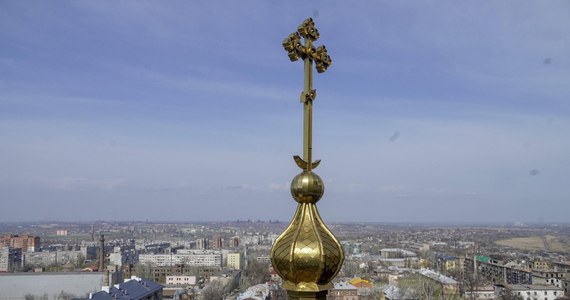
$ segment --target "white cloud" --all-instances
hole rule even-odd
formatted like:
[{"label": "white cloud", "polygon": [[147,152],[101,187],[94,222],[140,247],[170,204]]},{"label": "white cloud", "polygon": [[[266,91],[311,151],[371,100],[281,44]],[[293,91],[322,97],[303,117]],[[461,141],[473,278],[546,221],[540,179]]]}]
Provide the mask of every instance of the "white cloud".
[{"label": "white cloud", "polygon": [[274,191],[286,191],[290,189],[290,183],[284,182],[286,183],[271,183],[269,184],[269,188]]},{"label": "white cloud", "polygon": [[86,191],[90,190],[113,191],[125,186],[127,182],[125,179],[117,178],[105,178],[97,179],[81,177],[73,177],[67,176],[65,177],[54,178],[36,177],[35,180],[38,184],[47,186],[49,188],[62,191]]}]

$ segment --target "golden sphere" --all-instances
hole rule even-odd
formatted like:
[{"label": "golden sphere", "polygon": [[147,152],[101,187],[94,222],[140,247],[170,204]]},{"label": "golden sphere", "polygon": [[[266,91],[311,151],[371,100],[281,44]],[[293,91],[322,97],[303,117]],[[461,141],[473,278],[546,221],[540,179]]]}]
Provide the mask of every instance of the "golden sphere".
[{"label": "golden sphere", "polygon": [[293,178],[291,185],[291,193],[294,199],[299,203],[310,203],[314,204],[318,202],[324,193],[324,184],[321,178],[316,174],[312,172],[304,171]]}]

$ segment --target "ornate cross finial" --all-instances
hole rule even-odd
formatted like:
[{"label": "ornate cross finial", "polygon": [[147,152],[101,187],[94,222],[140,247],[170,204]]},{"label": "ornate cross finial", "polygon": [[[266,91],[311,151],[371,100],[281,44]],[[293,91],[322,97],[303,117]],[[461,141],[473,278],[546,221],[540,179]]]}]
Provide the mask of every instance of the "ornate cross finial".
[{"label": "ornate cross finial", "polygon": [[304,62],[304,88],[300,98],[304,108],[304,157],[294,156],[295,162],[303,171],[294,177],[291,183],[291,195],[298,204],[297,209],[290,224],[280,236],[274,242],[271,252],[271,261],[274,269],[283,280],[283,288],[287,290],[288,300],[326,300],[328,290],[334,287],[331,282],[341,269],[344,259],[343,249],[339,241],[327,227],[318,212],[316,204],[322,197],[324,193],[324,182],[312,169],[319,165],[320,160],[312,162],[312,104],[316,96],[316,92],[312,87],[312,70],[314,61],[319,74],[323,72],[332,64],[325,47],[321,46],[315,49],[312,43],[320,37],[312,19],[308,18],[300,25],[295,33],[291,34],[282,43],[292,62],[302,58]]},{"label": "ornate cross finial", "polygon": [[[312,18],[308,18],[298,27],[297,31],[289,35],[283,42],[283,47],[286,50],[291,61],[295,61],[301,58],[304,62],[304,88],[300,97],[301,102],[304,103],[304,154],[302,159],[298,156],[294,156],[295,163],[302,169],[310,172],[319,165],[320,159],[312,163],[312,103],[316,96],[316,90],[312,88],[312,63],[314,62],[318,73],[323,73],[331,65],[332,61],[328,54],[325,46],[314,47],[313,42],[317,40],[320,36]],[[305,40],[303,45],[301,41],[302,37]]]}]

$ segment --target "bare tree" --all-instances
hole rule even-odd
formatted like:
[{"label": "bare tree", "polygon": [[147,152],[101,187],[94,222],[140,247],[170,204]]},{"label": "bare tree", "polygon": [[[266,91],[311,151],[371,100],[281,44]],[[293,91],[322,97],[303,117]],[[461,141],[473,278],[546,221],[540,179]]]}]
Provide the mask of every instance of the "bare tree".
[{"label": "bare tree", "polygon": [[521,296],[519,295],[516,295],[514,291],[507,287],[503,288],[498,296],[498,299],[503,300],[521,300],[525,299]]},{"label": "bare tree", "polygon": [[241,273],[243,272],[238,272],[234,277],[230,279],[230,281],[226,283],[223,290],[224,294],[224,295],[228,295],[232,293],[235,290],[239,288],[239,284],[241,280]]},{"label": "bare tree", "polygon": [[401,294],[404,295],[416,296],[420,299],[424,300],[447,299],[458,299],[460,298],[458,294],[450,295],[452,294],[445,294],[445,290],[441,284],[436,282],[421,275],[416,274],[407,278],[401,279],[398,285],[401,291]]},{"label": "bare tree", "polygon": [[355,275],[360,273],[359,263],[355,261],[352,261],[349,260],[345,261],[341,269],[341,277],[354,277]]},{"label": "bare tree", "polygon": [[249,260],[247,266],[241,275],[241,279],[240,281],[239,288],[243,290],[251,286],[267,282],[270,278],[267,265],[256,261],[257,260]]},{"label": "bare tree", "polygon": [[136,265],[135,263],[133,274],[139,277],[143,278],[154,279],[153,276],[153,269],[152,265],[148,263],[146,264],[137,263]]},{"label": "bare tree", "polygon": [[74,267],[79,269],[83,267],[84,266],[85,256],[81,253],[78,255],[77,255],[76,259],[73,260],[74,266]]},{"label": "bare tree", "polygon": [[271,290],[269,296],[269,300],[288,300],[287,291],[280,286],[275,287],[277,288]]},{"label": "bare tree", "polygon": [[498,298],[498,299],[503,300],[521,300],[525,299],[523,297],[519,295],[515,295],[514,292],[507,290],[507,291],[501,294]]},{"label": "bare tree", "polygon": [[429,300],[436,299],[435,296],[440,293],[439,292],[439,286],[437,286],[434,282],[426,280],[426,279],[421,276],[419,278],[420,288],[420,293],[421,299],[424,299]]},{"label": "bare tree", "polygon": [[75,295],[62,291],[57,295],[56,300],[69,300],[75,297]]},{"label": "bare tree", "polygon": [[203,289],[202,294],[203,300],[223,300],[224,294],[224,286],[221,281],[217,280],[215,280],[209,284]]},{"label": "bare tree", "polygon": [[44,295],[38,296],[30,294],[25,294],[24,297],[25,300],[47,300],[49,299],[47,293],[42,294]]},{"label": "bare tree", "polygon": [[465,274],[460,282],[460,287],[463,293],[469,293],[469,299],[473,300],[476,299],[475,291],[484,284],[485,284],[485,280],[479,276],[478,276],[477,272],[472,274]]}]

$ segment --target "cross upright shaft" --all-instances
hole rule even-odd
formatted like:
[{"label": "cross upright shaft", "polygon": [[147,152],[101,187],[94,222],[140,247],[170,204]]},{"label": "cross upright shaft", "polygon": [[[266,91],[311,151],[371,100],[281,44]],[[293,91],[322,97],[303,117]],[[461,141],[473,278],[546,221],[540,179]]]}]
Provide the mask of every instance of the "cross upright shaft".
[{"label": "cross upright shaft", "polygon": [[[307,162],[307,166],[306,170],[311,172],[313,163],[312,162],[312,100],[304,101],[304,120],[303,151],[303,160]],[[303,103],[303,95],[311,93],[312,89],[312,60],[307,56],[304,60],[304,89],[301,96],[301,100]],[[312,46],[312,42],[306,38],[305,43],[305,47]],[[316,96],[316,92],[314,95]]]},{"label": "cross upright shaft", "polygon": [[[332,62],[324,46],[314,47],[312,43],[320,37],[313,21],[310,17],[299,26],[297,31],[290,35],[283,41],[283,45],[291,61],[295,61],[302,57],[304,64],[304,88],[300,96],[302,104],[304,102],[304,121],[303,150],[303,159],[297,156],[294,156],[295,161],[300,168],[306,171],[311,172],[313,168],[316,168],[321,160],[312,161],[312,103],[316,96],[316,91],[312,86],[312,64],[314,60],[318,72],[321,73],[325,71]],[[304,40],[304,46],[301,42],[301,36]]]}]

